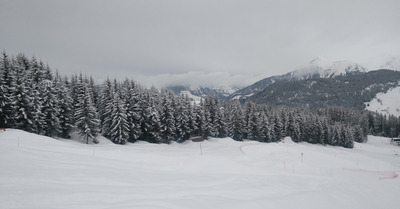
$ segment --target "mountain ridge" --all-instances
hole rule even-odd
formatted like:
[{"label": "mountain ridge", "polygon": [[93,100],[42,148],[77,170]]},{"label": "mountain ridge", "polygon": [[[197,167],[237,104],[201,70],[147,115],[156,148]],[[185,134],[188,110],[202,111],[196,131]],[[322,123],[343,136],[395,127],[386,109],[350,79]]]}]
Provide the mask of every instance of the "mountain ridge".
[{"label": "mountain ridge", "polygon": [[393,56],[395,57],[391,57],[390,60],[389,60],[384,64],[379,67],[381,69],[388,69],[400,71],[400,56]]},{"label": "mountain ridge", "polygon": [[257,94],[253,95],[247,99],[257,103],[294,106],[303,106],[311,108],[317,108],[325,106],[340,106],[358,109],[360,110],[365,109],[366,102],[370,102],[378,93],[385,92],[400,85],[400,71],[388,70],[381,69],[361,74],[343,75],[330,78],[320,78],[320,77],[301,80],[288,80],[275,83],[270,85]]},{"label": "mountain ridge", "polygon": [[348,61],[331,61],[321,57],[317,57],[312,60],[306,65],[288,73],[281,75],[274,76],[268,77],[258,81],[251,85],[243,88],[235,92],[226,98],[229,100],[236,99],[245,99],[256,94],[261,92],[267,87],[273,83],[288,80],[301,80],[313,78],[319,78],[334,77],[344,75],[360,74],[365,73],[369,70],[361,65],[354,62]]}]

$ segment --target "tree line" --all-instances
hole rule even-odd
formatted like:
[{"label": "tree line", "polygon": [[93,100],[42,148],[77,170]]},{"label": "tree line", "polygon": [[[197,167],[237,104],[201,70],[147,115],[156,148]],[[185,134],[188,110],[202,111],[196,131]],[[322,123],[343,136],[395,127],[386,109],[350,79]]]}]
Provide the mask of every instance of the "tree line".
[{"label": "tree line", "polygon": [[107,79],[103,84],[96,84],[92,78],[84,75],[62,76],[58,72],[53,73],[49,66],[38,60],[34,57],[30,59],[22,54],[10,57],[3,51],[0,61],[0,127],[21,129],[30,132],[53,137],[70,138],[70,134],[75,131],[79,133],[87,143],[92,141],[97,143],[96,136],[101,135],[118,144],[124,144],[141,140],[153,143],[171,143],[172,141],[183,142],[194,136],[200,136],[206,139],[210,137],[230,137],[236,140],[253,140],[263,142],[278,142],[288,135],[296,142],[304,141],[311,143],[327,144],[352,148],[355,142],[366,142],[368,133],[386,136],[397,136],[400,132],[400,122],[399,118],[392,116],[387,117],[376,113],[348,109],[341,107],[328,107],[315,110],[299,107],[292,107],[257,104],[249,101],[243,104],[236,100],[222,103],[216,96],[209,96],[196,103],[183,94],[176,95],[170,90],[159,90],[155,88],[145,89],[129,78],[121,82],[115,80]]}]

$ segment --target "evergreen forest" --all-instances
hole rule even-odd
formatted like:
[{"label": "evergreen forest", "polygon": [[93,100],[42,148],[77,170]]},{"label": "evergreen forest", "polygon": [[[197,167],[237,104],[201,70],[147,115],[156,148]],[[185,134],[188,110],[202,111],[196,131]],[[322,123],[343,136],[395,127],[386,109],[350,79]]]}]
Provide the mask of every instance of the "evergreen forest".
[{"label": "evergreen forest", "polygon": [[103,84],[96,83],[91,76],[81,75],[64,76],[54,71],[46,64],[34,57],[28,59],[23,53],[10,57],[6,52],[2,52],[0,60],[0,128],[14,128],[52,137],[70,138],[71,133],[76,132],[80,134],[85,143],[97,143],[96,136],[101,135],[118,144],[133,143],[138,140],[156,143],[184,142],[192,137],[215,137],[219,138],[230,137],[236,140],[251,140],[263,142],[277,142],[290,135],[294,142],[304,142],[353,148],[354,142],[366,142],[368,134],[390,137],[397,137],[400,133],[400,117],[387,116],[373,112],[336,106],[329,106],[313,109],[302,107],[294,107],[260,104],[249,101],[242,103],[237,100],[227,101],[221,101],[216,96],[210,95],[196,103],[183,94],[176,95],[171,90],[151,88],[145,88],[132,80],[117,81],[116,79],[107,79]]}]

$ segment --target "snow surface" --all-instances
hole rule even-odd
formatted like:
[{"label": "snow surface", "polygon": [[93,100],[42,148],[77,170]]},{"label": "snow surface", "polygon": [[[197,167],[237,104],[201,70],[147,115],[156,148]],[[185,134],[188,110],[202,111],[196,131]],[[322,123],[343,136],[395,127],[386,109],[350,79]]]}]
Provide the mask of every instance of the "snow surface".
[{"label": "snow surface", "polygon": [[388,115],[393,115],[399,118],[400,114],[400,87],[396,87],[387,91],[386,93],[381,93],[377,94],[375,98],[370,102],[366,102],[366,109],[374,112],[376,111],[383,114]]},{"label": "snow surface", "polygon": [[200,143],[188,142],[181,144],[159,145],[142,142],[124,145],[116,145],[101,137],[98,145],[88,145],[72,140],[58,140],[28,133],[18,130],[8,129],[4,132],[0,132],[0,208],[94,208],[98,209],[131,208],[195,208],[253,208],[306,208],[310,209],[343,208],[362,209],[373,208],[398,209],[400,204],[400,181],[397,175],[400,171],[400,147],[390,144],[390,139],[370,136],[367,144],[356,144],[354,149],[300,143],[296,144],[287,138],[283,142],[265,144],[252,141],[236,142],[229,138],[219,139],[211,139]]}]

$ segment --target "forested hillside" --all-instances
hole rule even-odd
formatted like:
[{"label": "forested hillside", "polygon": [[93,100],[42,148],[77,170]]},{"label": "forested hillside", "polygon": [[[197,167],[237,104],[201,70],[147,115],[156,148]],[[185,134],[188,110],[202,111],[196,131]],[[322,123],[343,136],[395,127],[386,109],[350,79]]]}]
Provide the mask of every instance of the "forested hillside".
[{"label": "forested hillside", "polygon": [[193,136],[212,137],[231,137],[236,140],[254,140],[264,142],[276,142],[289,135],[296,142],[302,141],[348,147],[353,147],[353,141],[365,142],[367,133],[388,136],[397,136],[400,131],[400,125],[399,118],[387,118],[381,115],[364,111],[359,111],[336,107],[327,107],[316,110],[300,107],[291,107],[256,104],[252,102],[240,103],[236,100],[228,102],[221,102],[217,97],[208,96],[198,104],[193,103],[187,96],[175,94],[169,90],[145,89],[132,80],[119,81],[107,79],[103,84],[96,84],[92,78],[81,74],[64,77],[52,71],[49,66],[33,57],[30,59],[22,54],[10,57],[3,51],[0,61],[0,127],[11,128],[16,128],[43,135],[55,137],[69,138],[71,132],[77,131],[87,143],[96,142],[96,136],[100,134],[119,144],[141,140],[153,143],[169,143],[173,141],[183,142]]},{"label": "forested hillside", "polygon": [[328,106],[340,106],[362,110],[365,108],[365,102],[370,102],[378,93],[383,92],[400,85],[400,71],[385,70],[369,71],[367,73],[339,76],[332,78],[312,78],[304,80],[284,80],[272,84],[267,87],[261,92],[248,98],[256,103],[295,106],[305,106],[313,109]]}]

